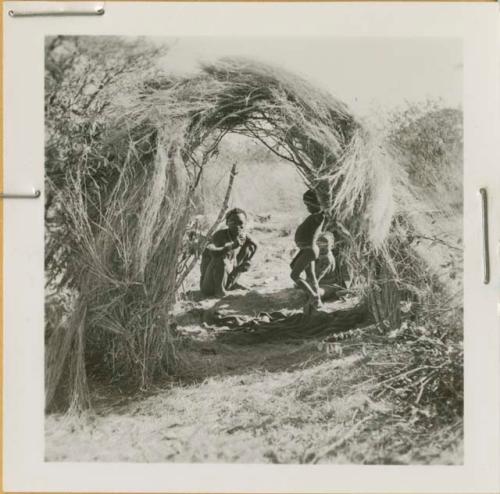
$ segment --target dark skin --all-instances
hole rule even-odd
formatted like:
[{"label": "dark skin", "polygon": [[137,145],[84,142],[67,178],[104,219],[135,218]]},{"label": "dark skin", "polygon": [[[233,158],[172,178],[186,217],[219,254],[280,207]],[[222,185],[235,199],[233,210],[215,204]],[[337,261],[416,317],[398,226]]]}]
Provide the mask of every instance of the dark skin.
[{"label": "dark skin", "polygon": [[[317,244],[317,238],[322,228],[318,228],[312,240],[312,244],[310,249],[303,249],[293,265],[292,270],[290,274],[291,278],[299,288],[303,289],[316,303],[318,307],[322,305],[319,284],[316,274],[316,260],[319,254],[319,248]],[[320,208],[317,204],[305,201],[304,200],[307,210],[312,214],[320,213]],[[302,279],[301,275],[304,271],[306,275],[306,279]]]},{"label": "dark skin", "polygon": [[[230,215],[227,221],[227,225],[231,239],[231,240],[224,245],[219,247],[212,243],[211,243],[205,248],[214,253],[225,254],[238,249],[242,247],[245,242],[250,243],[256,250],[257,246],[256,243],[245,234],[245,230],[247,223],[247,219],[245,215],[241,213]],[[241,285],[237,284],[236,281],[240,274],[248,270],[249,262],[236,266],[229,275],[229,285],[233,288],[246,288]],[[219,292],[215,295],[220,296],[224,296],[226,292],[225,288],[221,288]],[[221,280],[216,284],[222,287],[225,284]]]},{"label": "dark skin", "polygon": [[226,253],[241,246],[245,238],[244,233],[247,221],[246,216],[240,213],[232,216],[227,222],[228,229],[233,240],[220,247],[215,246],[213,243],[208,244],[206,248],[213,252]]}]

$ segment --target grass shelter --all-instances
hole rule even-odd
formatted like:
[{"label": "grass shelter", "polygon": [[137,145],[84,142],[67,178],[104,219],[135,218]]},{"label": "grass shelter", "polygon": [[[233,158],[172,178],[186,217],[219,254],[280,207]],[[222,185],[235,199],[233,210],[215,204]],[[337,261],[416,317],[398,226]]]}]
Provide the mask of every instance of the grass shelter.
[{"label": "grass shelter", "polygon": [[[182,279],[193,266],[193,259],[186,255],[194,196],[203,173],[217,154],[219,145],[227,134],[239,134],[255,140],[296,168],[310,188],[315,189],[328,216],[327,228],[335,236],[339,264],[358,289],[377,323],[385,329],[399,326],[399,295],[408,274],[406,259],[411,250],[405,242],[410,220],[396,213],[398,203],[415,201],[404,168],[341,101],[297,76],[277,68],[242,59],[225,59],[202,67],[199,73],[189,77],[159,77],[147,80],[126,95],[109,102],[104,109],[104,125],[87,127],[93,142],[80,150],[78,160],[67,165],[62,174],[47,177],[53,203],[50,209],[57,226],[48,234],[46,262],[50,288],[56,294],[66,293],[69,309],[64,316],[54,314],[47,327],[46,370],[46,403],[49,408],[62,393],[73,411],[89,407],[88,374],[108,371],[115,379],[129,379],[141,388],[148,387],[159,374],[175,369],[177,342],[171,311]],[[415,269],[425,265],[420,260]]]}]

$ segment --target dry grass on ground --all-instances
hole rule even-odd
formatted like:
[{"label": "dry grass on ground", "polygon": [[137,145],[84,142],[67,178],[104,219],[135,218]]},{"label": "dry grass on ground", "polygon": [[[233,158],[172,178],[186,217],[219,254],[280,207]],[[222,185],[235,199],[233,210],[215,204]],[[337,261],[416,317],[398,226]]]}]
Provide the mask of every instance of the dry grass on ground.
[{"label": "dry grass on ground", "polygon": [[[173,378],[146,395],[131,396],[126,392],[122,395],[111,385],[94,390],[95,412],[81,418],[52,414],[46,419],[46,460],[51,461],[90,461],[267,463],[454,464],[462,462],[462,422],[459,416],[436,419],[436,413],[425,403],[427,387],[418,404],[419,387],[396,387],[397,379],[383,384],[411,361],[412,349],[405,345],[402,335],[383,336],[375,332],[336,343],[334,352],[313,337],[300,340],[237,345],[219,342],[213,329],[203,324],[200,314],[215,308],[250,315],[263,311],[298,309],[303,301],[301,294],[289,286],[288,265],[290,257],[290,218],[274,216],[269,223],[255,223],[253,233],[262,245],[253,270],[245,280],[251,287],[250,293],[238,292],[221,301],[212,300],[200,302],[188,298],[177,305],[179,328],[186,338],[179,350],[185,364]],[[404,393],[406,388],[415,395],[399,402],[397,393]],[[331,311],[343,307],[350,302],[339,301],[330,306]],[[197,273],[193,273],[186,289],[194,288]],[[402,404],[415,403],[409,408]]]},{"label": "dry grass on ground", "polygon": [[327,360],[307,368],[274,373],[259,371],[228,377],[212,377],[199,384],[183,387],[173,387],[146,399],[119,406],[110,414],[93,416],[82,422],[56,415],[48,421],[47,460],[163,462],[228,462],[250,463],[259,462],[286,463],[455,463],[461,460],[460,423],[445,427],[440,431],[421,431],[420,435],[415,434],[415,427],[395,412],[390,402],[374,401],[370,398],[370,383],[363,383],[362,379],[371,360],[357,353],[337,360]]}]

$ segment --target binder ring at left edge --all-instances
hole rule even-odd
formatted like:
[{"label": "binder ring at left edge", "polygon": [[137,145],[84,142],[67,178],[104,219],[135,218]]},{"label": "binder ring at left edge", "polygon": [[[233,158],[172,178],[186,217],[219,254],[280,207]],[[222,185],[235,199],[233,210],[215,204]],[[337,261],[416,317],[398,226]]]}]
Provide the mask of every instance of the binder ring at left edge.
[{"label": "binder ring at left edge", "polygon": [[32,193],[14,193],[0,192],[0,199],[35,199],[40,198],[41,194],[40,190],[34,188]]}]

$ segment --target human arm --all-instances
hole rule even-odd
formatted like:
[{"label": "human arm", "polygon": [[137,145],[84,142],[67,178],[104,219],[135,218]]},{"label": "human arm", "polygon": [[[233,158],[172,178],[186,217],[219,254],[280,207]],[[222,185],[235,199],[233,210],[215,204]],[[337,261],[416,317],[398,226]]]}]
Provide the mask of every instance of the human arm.
[{"label": "human arm", "polygon": [[228,234],[226,230],[220,230],[214,234],[211,240],[206,247],[206,250],[212,254],[223,254],[235,249],[239,247],[239,243],[231,238]]},{"label": "human arm", "polygon": [[327,274],[334,272],[336,266],[336,262],[334,257],[331,251],[325,256],[326,260],[322,258],[319,262],[324,264],[320,267],[320,270],[318,276],[317,275],[318,282],[322,280]]},{"label": "human arm", "polygon": [[232,250],[238,246],[237,242],[231,241],[226,243],[221,246],[218,246],[212,242],[213,243],[209,243],[206,247],[207,250],[213,253],[224,253],[229,251]]},{"label": "human arm", "polygon": [[245,239],[245,243],[250,247],[252,253],[252,257],[254,255],[258,248],[258,244],[257,243],[253,238],[248,235],[247,235]]},{"label": "human arm", "polygon": [[312,260],[306,267],[305,271],[307,279],[309,280],[312,286],[313,294],[314,298],[320,306],[321,303],[320,290],[318,278],[316,274],[316,261]]},{"label": "human arm", "polygon": [[324,215],[321,213],[315,213],[308,216],[298,227],[295,234],[295,242],[300,249],[311,248],[317,252],[317,248],[318,238],[321,233],[324,222]]},{"label": "human arm", "polygon": [[322,232],[325,221],[325,215],[322,213],[317,213],[316,218],[316,227],[314,231],[312,241],[312,245],[317,247],[318,245],[318,239]]},{"label": "human arm", "polygon": [[252,238],[247,235],[245,235],[240,239],[241,247],[237,255],[237,265],[235,269],[236,271],[241,272],[248,271],[250,267],[252,258],[253,258],[257,250],[257,244]]}]

